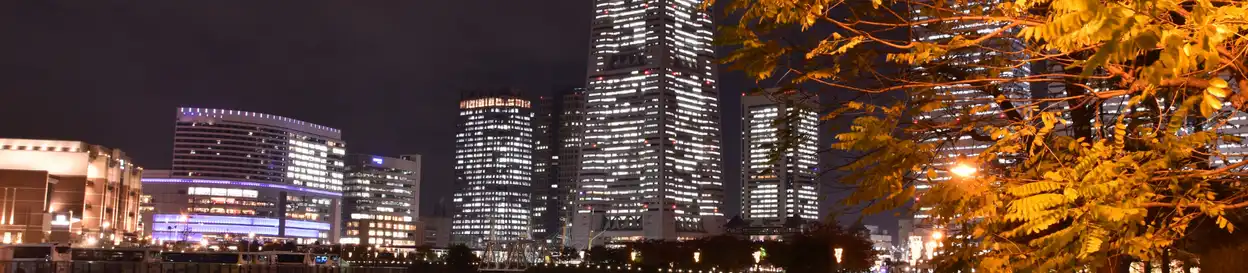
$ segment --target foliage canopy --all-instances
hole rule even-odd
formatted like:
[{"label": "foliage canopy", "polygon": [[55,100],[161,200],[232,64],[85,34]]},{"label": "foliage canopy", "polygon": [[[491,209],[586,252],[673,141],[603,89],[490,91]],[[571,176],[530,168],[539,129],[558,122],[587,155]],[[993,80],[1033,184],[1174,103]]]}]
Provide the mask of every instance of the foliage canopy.
[{"label": "foliage canopy", "polygon": [[[1245,147],[1241,142],[1248,99],[1248,38],[1248,2],[1208,0],[1144,0],[1122,1],[1057,0],[984,1],[902,0],[861,2],[822,0],[720,0],[738,23],[722,28],[720,40],[736,48],[723,61],[757,79],[773,81],[790,88],[817,89],[839,99],[823,119],[852,118],[850,129],[837,135],[832,148],[855,158],[841,168],[844,183],[857,188],[846,203],[864,206],[867,212],[885,211],[918,199],[917,206],[932,208],[930,225],[962,228],[963,243],[947,244],[952,259],[973,265],[980,272],[1066,272],[1088,268],[1113,268],[1128,260],[1156,261],[1169,251],[1198,255],[1195,231],[1229,233],[1246,221]],[[950,177],[948,169],[957,163],[976,165],[980,171],[971,177]]]}]

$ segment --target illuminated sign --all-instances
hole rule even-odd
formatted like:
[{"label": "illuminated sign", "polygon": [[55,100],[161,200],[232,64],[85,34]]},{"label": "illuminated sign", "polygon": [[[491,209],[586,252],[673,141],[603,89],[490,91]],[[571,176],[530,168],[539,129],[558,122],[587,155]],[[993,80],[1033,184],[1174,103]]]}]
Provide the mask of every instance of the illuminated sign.
[{"label": "illuminated sign", "polygon": [[375,164],[380,165],[384,163],[384,159],[379,157],[372,157],[371,159],[373,164]]},{"label": "illuminated sign", "polygon": [[479,99],[475,99],[463,101],[460,102],[460,109],[468,109],[486,107],[513,107],[530,108],[530,102],[526,100],[513,98],[483,98]]}]

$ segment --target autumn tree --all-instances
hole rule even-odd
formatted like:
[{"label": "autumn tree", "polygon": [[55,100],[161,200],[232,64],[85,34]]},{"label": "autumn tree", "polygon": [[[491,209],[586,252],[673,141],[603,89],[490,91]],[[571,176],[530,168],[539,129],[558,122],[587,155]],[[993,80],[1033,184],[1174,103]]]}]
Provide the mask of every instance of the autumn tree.
[{"label": "autumn tree", "polygon": [[[740,20],[720,30],[720,40],[735,49],[723,61],[757,80],[838,99],[823,119],[852,118],[849,131],[838,134],[831,148],[854,159],[838,169],[847,173],[840,181],[856,190],[845,202],[874,213],[908,205],[920,194],[916,207],[930,207],[930,225],[960,228],[945,251],[949,262],[974,268],[979,272],[1071,272],[1078,270],[1122,271],[1130,260],[1157,264],[1175,254],[1202,255],[1197,227],[1217,227],[1199,232],[1234,232],[1248,203],[1242,134],[1248,98],[1248,63],[1245,30],[1248,25],[1245,1],[1187,0],[1089,1],[1085,0],[947,1],[942,0],[844,1],[820,0],[722,0],[713,4]],[[949,173],[954,166],[971,166],[979,171],[956,177]]]}]

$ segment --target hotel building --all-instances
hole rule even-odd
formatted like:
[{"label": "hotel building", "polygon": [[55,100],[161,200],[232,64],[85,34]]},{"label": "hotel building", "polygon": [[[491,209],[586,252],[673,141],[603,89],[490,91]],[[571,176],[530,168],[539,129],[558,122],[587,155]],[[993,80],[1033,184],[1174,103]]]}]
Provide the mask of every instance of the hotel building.
[{"label": "hotel building", "polygon": [[155,240],[213,240],[231,236],[254,236],[267,239],[289,239],[300,243],[337,243],[340,232],[345,146],[339,130],[282,116],[245,111],[199,108],[179,108],[175,116],[175,125],[172,169],[166,172],[153,172],[143,177],[145,195],[150,196],[151,218],[150,231]]}]

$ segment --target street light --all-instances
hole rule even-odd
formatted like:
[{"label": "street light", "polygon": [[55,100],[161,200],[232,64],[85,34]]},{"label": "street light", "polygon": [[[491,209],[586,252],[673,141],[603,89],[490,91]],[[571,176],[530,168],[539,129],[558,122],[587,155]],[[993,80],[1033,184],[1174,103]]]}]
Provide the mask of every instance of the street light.
[{"label": "street light", "polygon": [[974,175],[978,171],[977,168],[972,165],[968,164],[964,162],[959,162],[952,168],[949,170],[955,175],[961,177],[970,177]]},{"label": "street light", "polygon": [[839,247],[835,247],[837,248],[834,248],[834,254],[837,264],[840,264],[842,261],[843,248]]}]

